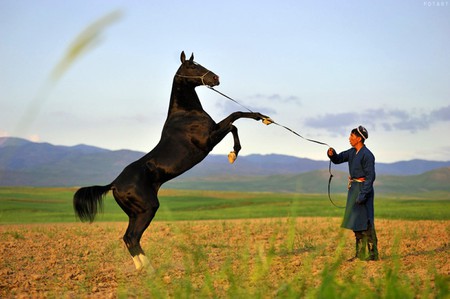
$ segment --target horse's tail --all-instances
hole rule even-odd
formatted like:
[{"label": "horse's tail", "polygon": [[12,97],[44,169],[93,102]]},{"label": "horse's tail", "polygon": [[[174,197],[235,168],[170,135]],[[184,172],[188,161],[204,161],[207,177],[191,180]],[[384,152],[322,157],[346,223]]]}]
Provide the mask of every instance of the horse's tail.
[{"label": "horse's tail", "polygon": [[92,223],[98,211],[103,211],[103,198],[106,194],[111,188],[112,184],[104,186],[98,186],[84,187],[79,189],[74,195],[73,200],[73,204],[75,212],[82,222],[88,221]]}]

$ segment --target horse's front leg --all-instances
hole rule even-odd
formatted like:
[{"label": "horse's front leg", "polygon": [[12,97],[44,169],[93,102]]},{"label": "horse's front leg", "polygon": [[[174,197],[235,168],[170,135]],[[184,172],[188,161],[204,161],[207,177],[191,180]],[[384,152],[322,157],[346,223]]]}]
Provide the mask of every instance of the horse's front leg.
[{"label": "horse's front leg", "polygon": [[238,134],[237,126],[236,128],[233,124],[232,126],[231,133],[232,133],[234,142],[233,151],[228,154],[228,159],[231,165],[232,164],[233,164],[236,159],[238,154],[241,149],[241,146]]},{"label": "horse's front leg", "polygon": [[272,123],[272,121],[269,117],[258,112],[232,112],[228,117],[224,119],[219,123],[218,124],[219,126],[224,125],[226,125],[235,121],[241,118],[251,118],[258,121],[260,120],[267,121],[269,123],[263,122],[267,124]]},{"label": "horse's front leg", "polygon": [[217,128],[211,135],[211,139],[213,143],[213,146],[217,145],[230,131],[233,135],[234,143],[233,151],[228,155],[229,162],[234,163],[241,148],[240,142],[237,128],[233,124],[233,122],[240,118],[251,118],[257,120],[263,120],[264,124],[269,124],[273,122],[269,117],[256,112],[234,112],[217,124]]},{"label": "horse's front leg", "polygon": [[210,140],[212,147],[214,147],[223,140],[223,139],[227,134],[231,132],[233,136],[234,143],[233,150],[228,156],[230,163],[233,163],[236,159],[237,155],[241,149],[241,146],[238,134],[238,131],[236,127],[230,122],[225,123],[221,122],[222,123],[217,124],[216,128],[210,135]]}]

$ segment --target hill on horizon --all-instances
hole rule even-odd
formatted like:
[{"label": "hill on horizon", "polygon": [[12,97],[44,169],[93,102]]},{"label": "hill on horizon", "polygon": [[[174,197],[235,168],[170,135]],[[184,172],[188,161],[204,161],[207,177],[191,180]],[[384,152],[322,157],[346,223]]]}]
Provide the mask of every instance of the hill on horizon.
[{"label": "hill on horizon", "polygon": [[[0,137],[0,186],[71,186],[100,185],[110,183],[122,170],[128,164],[142,157],[146,153],[130,150],[109,150],[82,144],[74,146],[59,146],[46,143],[38,143],[19,138],[9,137]],[[165,188],[190,189],[259,191],[290,192],[304,192],[308,193],[323,192],[324,181],[328,181],[328,162],[277,154],[263,155],[253,154],[246,156],[239,156],[235,163],[230,165],[225,155],[210,155],[203,161],[181,176],[165,184]],[[392,163],[376,163],[378,190],[389,192],[439,190],[449,190],[450,175],[449,173],[450,161],[411,160]],[[344,190],[347,170],[347,163],[331,166],[334,175],[333,186],[336,190]]]}]

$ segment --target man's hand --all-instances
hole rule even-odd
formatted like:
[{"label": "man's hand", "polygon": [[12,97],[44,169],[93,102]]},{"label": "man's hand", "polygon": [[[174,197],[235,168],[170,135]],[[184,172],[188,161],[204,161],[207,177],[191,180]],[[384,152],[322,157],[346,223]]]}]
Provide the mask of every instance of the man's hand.
[{"label": "man's hand", "polygon": [[330,157],[334,155],[335,150],[333,148],[329,148],[327,152],[327,155]]}]

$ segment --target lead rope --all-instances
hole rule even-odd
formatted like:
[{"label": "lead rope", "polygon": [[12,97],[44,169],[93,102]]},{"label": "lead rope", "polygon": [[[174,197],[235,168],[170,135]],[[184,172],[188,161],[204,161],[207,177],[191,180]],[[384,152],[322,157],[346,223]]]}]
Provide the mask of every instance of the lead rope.
[{"label": "lead rope", "polygon": [[[331,146],[327,144],[327,143],[304,137],[298,133],[288,127],[287,127],[276,122],[271,119],[263,119],[263,123],[268,124],[272,123],[281,127],[289,131],[299,137],[310,142],[316,143],[322,145],[324,145],[330,148],[331,148]],[[337,208],[344,208],[346,207],[339,206],[334,203],[331,197],[331,183],[333,176],[332,172],[331,171],[331,161],[330,159],[328,168],[329,172],[328,188],[328,196],[329,200],[332,204],[334,206]],[[206,86],[210,89],[230,100],[242,107],[252,113],[254,113],[253,111],[240,103],[234,99],[230,97],[215,89],[211,86]]]}]

